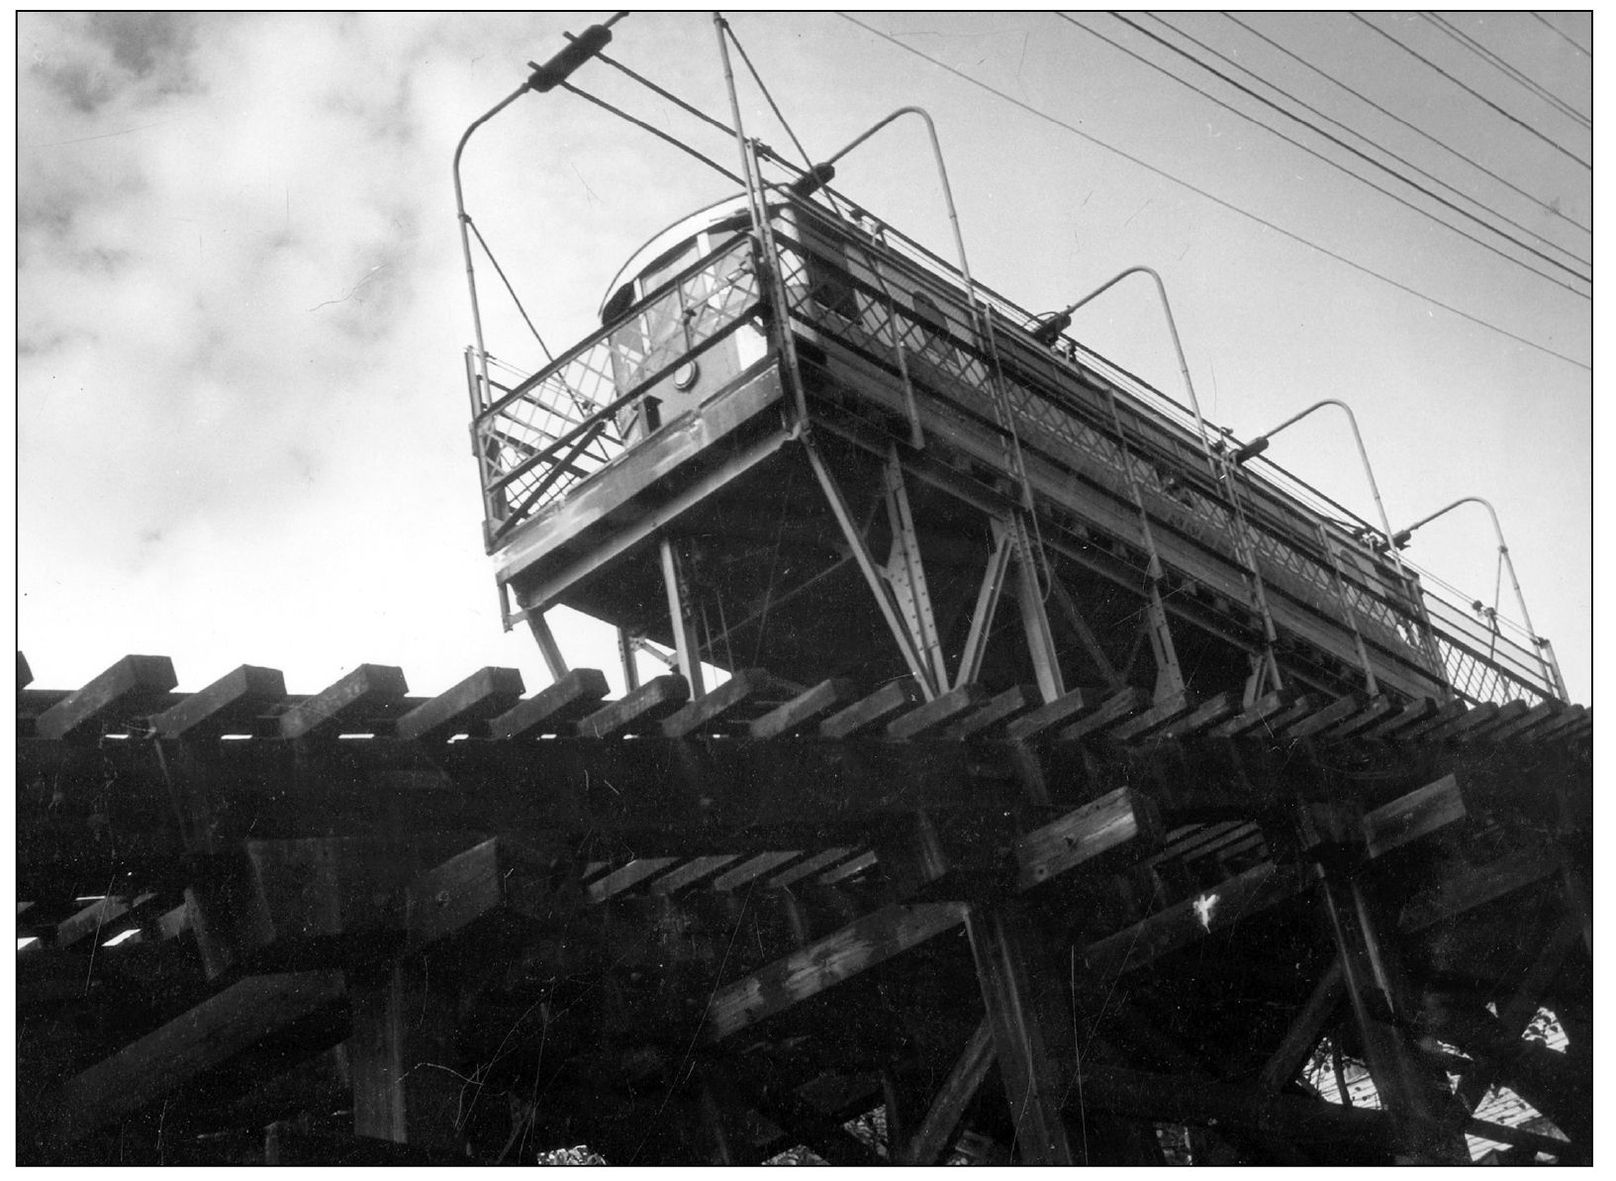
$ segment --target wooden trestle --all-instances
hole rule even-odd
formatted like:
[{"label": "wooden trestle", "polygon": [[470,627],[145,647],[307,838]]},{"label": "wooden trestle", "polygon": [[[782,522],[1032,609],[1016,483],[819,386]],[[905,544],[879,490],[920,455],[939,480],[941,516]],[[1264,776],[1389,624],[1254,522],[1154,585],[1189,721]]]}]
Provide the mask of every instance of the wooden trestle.
[{"label": "wooden trestle", "polygon": [[[754,669],[692,702],[680,677],[662,677],[613,702],[600,673],[580,669],[530,697],[514,670],[483,669],[438,698],[410,698],[400,669],[365,664],[318,695],[289,696],[277,671],[244,666],[198,693],[180,694],[168,659],[130,655],[75,692],[34,690],[19,658],[18,864],[18,1116],[20,1160],[39,1163],[532,1161],[535,1149],[586,1143],[614,1163],[757,1161],[800,1143],[835,1163],[940,1162],[963,1135],[987,1159],[1033,1163],[1161,1161],[1158,1125],[1187,1125],[1197,1161],[1316,1163],[1466,1160],[1465,1130],[1564,1162],[1591,1161],[1591,716],[1574,706],[1389,709],[1374,699],[1177,699],[1154,705],[1136,691],[1074,691],[1045,706],[1031,690],[987,695],[967,686],[924,704],[901,685],[791,684]],[[1323,1037],[1368,1066],[1381,1107],[1328,1103],[1297,1080]],[[1564,1135],[1479,1122],[1475,1107],[1495,1082],[1512,1088]],[[1564,1053],[1521,1038],[1540,1006],[1553,1010],[1569,1041]],[[886,1143],[860,1142],[842,1122],[884,1104]]]}]

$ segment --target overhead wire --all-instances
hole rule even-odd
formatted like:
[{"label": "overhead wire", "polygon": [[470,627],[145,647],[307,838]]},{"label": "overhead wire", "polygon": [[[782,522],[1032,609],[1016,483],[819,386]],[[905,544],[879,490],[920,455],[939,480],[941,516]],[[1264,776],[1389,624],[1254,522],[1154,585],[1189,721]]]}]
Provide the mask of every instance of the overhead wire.
[{"label": "overhead wire", "polygon": [[1032,115],[1098,146],[1215,204],[1359,272],[1516,342],[1585,370],[1591,370],[1591,365],[1456,307],[1323,246],[1174,175],[1162,168],[1004,92],[844,12],[837,12],[841,18],[956,77]]},{"label": "overhead wire", "polygon": [[1488,63],[1586,128],[1591,128],[1591,120],[1562,98],[1437,13],[1421,12],[1421,16],[1454,40]]},{"label": "overhead wire", "polygon": [[1591,163],[1584,160],[1530,124],[1516,116],[1463,82],[1392,34],[1381,28],[1358,13],[1354,12],[1349,15],[1411,56],[1415,58],[1500,115],[1515,124],[1583,167],[1591,170]]},{"label": "overhead wire", "polygon": [[1590,227],[1585,226],[1540,197],[1522,188],[1486,166],[1461,152],[1305,59],[1291,49],[1281,44],[1232,13],[1224,12],[1224,16],[1251,34],[1392,120],[1534,203],[1539,209],[1568,223],[1585,233],[1591,233]]},{"label": "overhead wire", "polygon": [[[1434,215],[1403,197],[1257,118],[1222,100],[1169,70],[1064,13],[1057,13],[1061,18],[1154,69],[1236,115],[1273,134],[1380,193],[1533,274],[1588,299],[1586,294],[1512,256],[1491,243]],[[1590,282],[1589,277],[1500,230],[1330,133],[1298,116],[1121,14],[1112,13],[1118,20],[1192,62],[1244,93],[1374,166],[1379,168],[1433,200],[1504,238],[1516,246],[1585,282]],[[1196,39],[1180,33],[1192,42]]]},{"label": "overhead wire", "polygon": [[733,137],[735,131],[731,127],[628,67],[602,52],[597,52],[596,57],[606,64],[616,69],[645,87],[728,136]]},{"label": "overhead wire", "polygon": [[563,80],[559,87],[623,119],[682,151],[700,161],[738,185],[744,187],[744,183],[741,178],[709,157],[649,123],[631,115],[617,107],[578,88]]},{"label": "overhead wire", "polygon": [[[1578,263],[1587,266],[1588,262],[1573,251],[1536,232],[1486,203],[1466,193],[1403,156],[1382,145],[1376,145],[1380,152],[1458,197],[1467,201],[1537,241],[1568,256]],[[1205,51],[1262,83],[1277,94],[1365,143],[1374,143],[1370,138],[1265,78],[1256,72],[1152,12],[1152,18]],[[1504,234],[1488,222],[1466,213],[1474,221],[1513,242],[1513,236]],[[1587,283],[1591,277],[1559,263],[1554,263]],[[1375,161],[1370,161],[1407,183],[1407,178]],[[1313,130],[1319,130],[1302,121]]]},{"label": "overhead wire", "polygon": [[1585,57],[1591,58],[1590,51],[1536,11],[1528,13],[1539,21]]}]

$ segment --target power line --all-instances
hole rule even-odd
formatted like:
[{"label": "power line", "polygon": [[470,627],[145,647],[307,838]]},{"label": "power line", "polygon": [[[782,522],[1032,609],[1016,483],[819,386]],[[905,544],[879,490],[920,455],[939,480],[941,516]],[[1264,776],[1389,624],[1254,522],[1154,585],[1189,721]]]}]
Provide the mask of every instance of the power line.
[{"label": "power line", "polygon": [[1591,170],[1591,165],[1552,139],[1459,80],[1442,68],[1410,47],[1398,38],[1387,32],[1357,13],[1349,13],[1352,17],[1447,79],[1505,118],[1516,124],[1583,167]]},{"label": "power line", "polygon": [[[1510,243],[1585,282],[1591,282],[1589,277],[1528,245],[1414,181],[1325,130],[1291,112],[1121,14],[1113,13],[1116,19],[1183,57],[1240,91],[1406,184],[1440,204],[1503,238]],[[1446,221],[1284,133],[1219,99],[1161,66],[1139,55],[1065,14],[1059,13],[1062,18],[1161,72],[1228,110],[1264,129],[1360,182],[1537,276],[1583,296],[1580,291],[1531,267],[1488,242]],[[1203,49],[1218,56],[1222,55],[1158,17],[1158,21]]]},{"label": "power line", "polygon": [[1426,12],[1419,15],[1479,57],[1586,128],[1591,128],[1591,120],[1566,101],[1438,14]]},{"label": "power line", "polygon": [[1591,365],[1524,337],[1428,295],[1271,222],[1137,157],[943,62],[843,12],[837,12],[841,18],[956,77],[1020,109],[1121,157],[1228,210],[1347,266],[1466,320],[1496,332],[1507,338],[1585,370],[1591,370]]},{"label": "power line", "polygon": [[1552,204],[1522,188],[1496,172],[1457,150],[1328,73],[1233,14],[1225,11],[1224,16],[1269,45],[1353,96],[1380,113],[1480,171],[1511,190],[1533,202],[1539,209],[1569,223],[1585,233],[1591,233],[1590,229],[1561,211]]},{"label": "power line", "polygon": [[1532,16],[1564,40],[1585,57],[1591,58],[1591,53],[1579,43],[1539,13],[1531,11]]}]

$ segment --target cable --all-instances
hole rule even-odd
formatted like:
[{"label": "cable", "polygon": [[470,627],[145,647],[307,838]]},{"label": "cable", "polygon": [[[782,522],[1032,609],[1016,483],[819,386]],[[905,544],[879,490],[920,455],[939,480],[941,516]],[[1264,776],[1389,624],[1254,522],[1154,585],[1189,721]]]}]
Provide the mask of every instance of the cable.
[{"label": "cable", "polygon": [[1453,39],[1521,85],[1537,95],[1586,128],[1591,129],[1591,120],[1559,96],[1555,94],[1438,14],[1422,12],[1421,16]]},{"label": "cable", "polygon": [[722,26],[730,41],[734,46],[763,95],[778,121],[787,134],[797,151],[804,159],[806,168],[813,169],[814,162],[788,123],[735,34],[729,22],[725,20]]},{"label": "cable", "polygon": [[1554,206],[1515,184],[1470,157],[1465,155],[1326,72],[1231,13],[1225,11],[1224,16],[1251,34],[1353,96],[1380,113],[1458,158],[1532,202],[1541,210],[1569,223],[1585,233],[1591,233],[1591,229],[1565,214]]},{"label": "cable", "polygon": [[468,215],[465,220],[511,297],[519,312],[537,341],[546,358],[546,363],[553,363],[554,356],[528,315],[513,287],[476,224]]},{"label": "cable", "polygon": [[1565,156],[1591,171],[1591,165],[1538,130],[1465,84],[1438,65],[1422,55],[1394,36],[1357,13],[1349,13],[1352,17],[1447,79],[1505,118],[1521,127]]},{"label": "cable", "polygon": [[[1058,13],[1063,19],[1162,73],[1227,110],[1265,130],[1410,209],[1455,232],[1525,270],[1585,298],[1589,296],[1515,258],[1492,244],[1440,218],[1336,161],[1222,100],[1064,13]],[[1402,175],[1337,137],[1288,111],[1177,46],[1120,14],[1112,13],[1118,20],[1199,66],[1249,96],[1261,102],[1347,151],[1390,174],[1446,207],[1472,220],[1517,246],[1585,282],[1591,281],[1587,276],[1527,245],[1476,217],[1460,207]]]},{"label": "cable", "polygon": [[1591,365],[1526,338],[1435,298],[1320,245],[1171,174],[1143,160],[943,62],[843,12],[837,12],[841,18],[911,54],[1008,103],[1121,157],[1214,203],[1349,267],[1473,323],[1496,332],[1507,338],[1591,372]]},{"label": "cable", "polygon": [[641,75],[625,65],[609,57],[602,52],[597,52],[596,57],[606,64],[615,68],[637,82],[730,137],[734,137],[734,129]]},{"label": "cable", "polygon": [[581,90],[566,82],[561,82],[559,87],[607,111],[644,130],[704,163],[736,184],[744,187],[744,182],[736,175],[695,149],[690,147],[667,133],[627,113],[616,107]]},{"label": "cable", "polygon": [[1585,57],[1591,58],[1591,53],[1579,43],[1539,13],[1532,12],[1528,13],[1552,31],[1563,40],[1564,40]]},{"label": "cable", "polygon": [[[1519,230],[1526,235],[1566,255],[1585,267],[1588,263],[1574,252],[1543,236],[1434,175],[1413,162],[1383,146],[1378,149],[1387,156],[1454,194]],[[1276,93],[1366,143],[1373,143],[1371,139],[1266,79],[1252,70],[1153,13],[1151,17],[1207,52],[1261,82]],[[1515,242],[1512,236],[1503,234],[1493,225],[1466,213],[1479,224]],[[1592,282],[1590,277],[1555,263],[1586,282]],[[1394,176],[1407,181],[1393,170],[1387,169]]]}]

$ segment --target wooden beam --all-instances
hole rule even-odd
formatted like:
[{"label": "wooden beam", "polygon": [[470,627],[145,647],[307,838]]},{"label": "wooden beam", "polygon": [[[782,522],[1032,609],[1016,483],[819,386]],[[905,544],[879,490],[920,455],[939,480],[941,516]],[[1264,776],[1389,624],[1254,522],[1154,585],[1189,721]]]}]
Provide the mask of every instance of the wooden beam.
[{"label": "wooden beam", "polygon": [[946,740],[961,741],[974,737],[990,735],[1036,705],[1039,699],[1035,688],[1023,685],[1016,685],[994,696],[978,709],[955,723],[940,735]]},{"label": "wooden beam", "polygon": [[102,929],[119,919],[130,911],[143,905],[156,895],[146,892],[132,901],[120,896],[108,896],[93,902],[57,925],[53,944],[59,949],[70,946],[87,935],[94,935],[98,942]]},{"label": "wooden beam", "polygon": [[1147,707],[1148,698],[1140,689],[1129,687],[1107,698],[1096,710],[1072,725],[1060,731],[1057,737],[1061,741],[1073,741],[1081,738],[1106,732]]},{"label": "wooden beam", "polygon": [[467,677],[445,692],[413,709],[400,718],[395,728],[395,737],[401,741],[444,742],[458,733],[474,736],[482,723],[509,711],[522,695],[525,687],[520,671],[512,668],[485,667]]},{"label": "wooden beam", "polygon": [[1227,720],[1239,711],[1240,697],[1231,690],[1218,694],[1161,730],[1156,736],[1160,741],[1173,741],[1196,736]]},{"label": "wooden beam", "polygon": [[1412,898],[1403,907],[1398,923],[1399,929],[1406,933],[1413,933],[1507,896],[1557,873],[1560,867],[1553,856],[1534,849],[1523,849],[1507,855],[1484,866],[1466,870],[1446,878]]},{"label": "wooden beam", "polygon": [[1496,718],[1500,710],[1499,704],[1491,702],[1485,702],[1473,708],[1463,715],[1425,734],[1423,740],[1431,742],[1444,742],[1459,739],[1476,728]]},{"label": "wooden beam", "polygon": [[825,716],[853,698],[857,691],[852,681],[841,678],[831,678],[812,687],[752,723],[748,731],[754,740],[763,741],[787,735],[811,727]]},{"label": "wooden beam", "polygon": [[65,1143],[77,1140],[190,1082],[204,1071],[217,1067],[275,1033],[342,1001],[345,990],[341,972],[305,972],[245,977],[151,1033],[68,1081],[58,1101],[57,1137]]},{"label": "wooden beam", "polygon": [[1280,1044],[1270,1056],[1258,1073],[1258,1085],[1263,1091],[1278,1092],[1294,1080],[1331,1021],[1346,995],[1341,962],[1338,956],[1315,985],[1303,1007],[1288,1029]]},{"label": "wooden beam", "polygon": [[1563,703],[1555,700],[1544,700],[1513,720],[1499,724],[1500,719],[1495,719],[1495,724],[1485,732],[1486,740],[1497,743],[1508,742],[1523,738],[1531,732],[1560,716],[1566,708]]},{"label": "wooden beam", "polygon": [[1400,703],[1395,699],[1383,694],[1378,694],[1368,699],[1362,710],[1316,735],[1321,742],[1338,742],[1362,733],[1374,725],[1388,718],[1401,708]]},{"label": "wooden beam", "polygon": [[716,891],[732,891],[793,860],[801,855],[800,850],[785,850],[760,853],[714,879],[712,886]]},{"label": "wooden beam", "polygon": [[488,728],[489,738],[496,740],[522,739],[543,734],[572,734],[577,722],[600,708],[599,704],[609,690],[604,674],[597,668],[576,668],[530,698],[519,702],[489,722]]},{"label": "wooden beam", "polygon": [[1387,735],[1392,741],[1402,743],[1421,742],[1426,741],[1431,734],[1456,720],[1464,718],[1472,708],[1459,699],[1442,704],[1434,713],[1423,719],[1395,729]]},{"label": "wooden beam", "polygon": [[1188,691],[1181,690],[1151,704],[1136,715],[1121,721],[1110,732],[1110,737],[1121,742],[1130,742],[1142,740],[1191,712],[1196,707],[1196,701]]},{"label": "wooden beam", "polygon": [[737,671],[728,681],[700,698],[685,705],[663,721],[661,728],[664,735],[671,738],[683,737],[704,728],[718,725],[749,701],[775,687],[773,680],[762,669],[743,669]]},{"label": "wooden beam", "polygon": [[1538,743],[1565,739],[1583,731],[1590,723],[1591,715],[1587,708],[1581,705],[1573,705],[1564,711],[1559,718],[1554,719],[1528,733],[1523,740],[1529,743]]},{"label": "wooden beam", "polygon": [[932,1101],[920,1125],[899,1153],[896,1164],[928,1166],[942,1164],[966,1110],[974,1099],[994,1062],[991,1022],[985,1017],[977,1026]]},{"label": "wooden beam", "polygon": [[1358,694],[1348,694],[1327,705],[1311,714],[1296,719],[1283,727],[1276,727],[1277,738],[1284,741],[1306,738],[1319,734],[1339,724],[1358,717],[1366,710],[1367,702]]},{"label": "wooden beam", "polygon": [[671,895],[696,883],[709,876],[738,859],[738,855],[728,854],[693,858],[653,881],[650,886],[651,894]]},{"label": "wooden beam", "polygon": [[679,709],[689,698],[689,687],[683,676],[670,674],[653,678],[636,690],[592,713],[578,723],[577,732],[586,738],[607,738],[633,733],[643,733],[656,729],[658,723]]},{"label": "wooden beam", "polygon": [[361,664],[327,688],[281,715],[280,736],[287,739],[334,737],[359,719],[369,726],[374,716],[398,705],[407,693],[407,685],[401,669],[393,666]]},{"label": "wooden beam", "polygon": [[143,714],[178,683],[169,657],[128,655],[42,713],[35,721],[35,733],[42,738],[60,740],[79,739],[95,736],[105,722],[122,720]]},{"label": "wooden beam", "polygon": [[1388,738],[1398,731],[1431,718],[1438,710],[1438,703],[1432,698],[1424,697],[1408,702],[1398,711],[1389,715],[1381,722],[1360,733],[1357,737],[1362,740],[1382,740]]},{"label": "wooden beam", "polygon": [[965,907],[957,902],[889,906],[857,920],[824,938],[718,990],[709,1001],[702,1038],[710,1043],[719,1041],[845,981],[964,922]]},{"label": "wooden beam", "polygon": [[850,878],[863,871],[874,866],[879,860],[877,853],[872,850],[863,852],[840,865],[835,866],[819,876],[818,882],[828,885]]},{"label": "wooden beam", "polygon": [[678,858],[663,857],[635,859],[588,885],[587,892],[590,902],[599,904],[651,877],[677,862]]},{"label": "wooden beam", "polygon": [[1025,835],[1016,843],[1015,856],[1018,869],[1017,888],[1025,890],[1042,883],[1134,838],[1142,830],[1133,797],[1127,788],[1120,788]]},{"label": "wooden beam", "polygon": [[1006,736],[1013,741],[1030,741],[1056,726],[1066,723],[1091,707],[1092,697],[1087,695],[1080,689],[1073,689],[1051,701],[1035,708],[1010,722],[1006,728]]},{"label": "wooden beam", "polygon": [[241,665],[198,692],[190,694],[170,708],[154,716],[150,721],[160,738],[214,738],[234,726],[247,727],[251,720],[286,698],[284,676],[280,670]]},{"label": "wooden beam", "polygon": [[957,720],[965,713],[974,710],[987,696],[979,685],[969,684],[949,690],[930,701],[901,715],[888,724],[886,731],[887,737],[897,740],[911,740],[931,736]]},{"label": "wooden beam", "polygon": [[457,1125],[464,1087],[454,1049],[454,998],[441,983],[434,985],[415,964],[395,962],[376,971],[368,969],[350,971],[348,982],[353,1029],[347,1048],[353,1087],[354,1134],[412,1146],[453,1150],[461,1139]]},{"label": "wooden beam", "polygon": [[531,915],[539,901],[541,870],[516,853],[509,843],[491,837],[414,878],[404,891],[404,926],[407,948],[418,949],[459,932],[477,920],[502,908]]},{"label": "wooden beam", "polygon": [[847,739],[877,728],[922,699],[921,692],[913,677],[904,677],[887,683],[873,693],[831,715],[820,724],[819,731],[822,736],[833,739]]},{"label": "wooden beam", "polygon": [[1216,738],[1230,738],[1242,736],[1260,728],[1271,728],[1273,722],[1288,714],[1292,708],[1300,703],[1288,693],[1276,690],[1260,697],[1236,716],[1210,730],[1208,736]]},{"label": "wooden beam", "polygon": [[1530,708],[1525,701],[1517,699],[1506,703],[1486,722],[1465,732],[1459,739],[1462,743],[1489,742],[1495,741],[1495,736],[1507,726],[1526,716]]},{"label": "wooden beam", "polygon": [[1454,775],[1450,774],[1364,815],[1362,821],[1368,855],[1374,858],[1464,818],[1466,814],[1465,804]]},{"label": "wooden beam", "polygon": [[810,876],[843,859],[855,850],[851,847],[832,847],[804,860],[770,879],[767,885],[774,889],[784,888],[806,877]]}]

